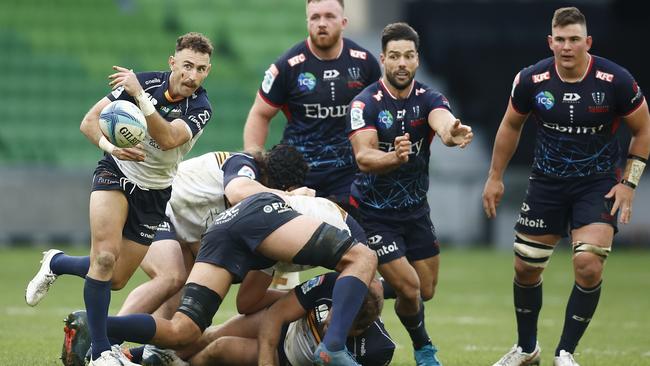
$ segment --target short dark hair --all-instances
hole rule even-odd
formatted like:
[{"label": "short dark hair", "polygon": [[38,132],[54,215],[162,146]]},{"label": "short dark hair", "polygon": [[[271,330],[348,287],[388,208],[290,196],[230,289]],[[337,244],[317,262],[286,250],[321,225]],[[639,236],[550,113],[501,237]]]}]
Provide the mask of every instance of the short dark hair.
[{"label": "short dark hair", "polygon": [[552,28],[558,27],[562,27],[573,24],[578,24],[582,25],[586,27],[586,20],[585,16],[581,13],[579,9],[575,7],[563,7],[555,10],[552,20]]},{"label": "short dark hair", "polygon": [[369,289],[359,310],[352,324],[351,330],[365,330],[380,316],[383,306],[383,292],[379,293],[376,293]]},{"label": "short dark hair", "polygon": [[[306,3],[307,4],[315,2],[319,2],[323,0],[307,0]],[[344,4],[344,0],[337,0],[339,4],[340,4],[342,8],[345,8]]]},{"label": "short dark hair", "polygon": [[190,49],[196,52],[211,55],[213,50],[213,46],[210,40],[204,35],[200,33],[196,32],[189,32],[177,38],[176,44],[176,52],[180,51],[184,49]]},{"label": "short dark hair", "polygon": [[382,47],[382,51],[386,51],[386,45],[391,41],[402,40],[413,41],[415,45],[416,50],[419,49],[419,35],[411,26],[406,23],[402,22],[388,24],[383,30],[381,40]]},{"label": "short dark hair", "polygon": [[282,190],[303,186],[306,175],[310,169],[303,156],[295,147],[283,144],[279,144],[274,146],[271,150],[262,154],[262,159],[257,158],[256,161],[260,169],[265,185],[270,188]]}]

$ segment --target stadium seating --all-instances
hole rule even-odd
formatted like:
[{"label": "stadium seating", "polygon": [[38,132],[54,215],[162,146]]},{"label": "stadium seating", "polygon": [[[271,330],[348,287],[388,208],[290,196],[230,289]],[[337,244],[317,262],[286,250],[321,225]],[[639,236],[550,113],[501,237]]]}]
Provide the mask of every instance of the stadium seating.
[{"label": "stadium seating", "polygon": [[[200,0],[103,0],[82,2],[74,0],[12,0],[4,1],[0,13],[0,47],[3,51],[0,60],[0,98],[3,102],[3,118],[0,130],[0,165],[41,164],[59,166],[91,166],[100,156],[100,152],[87,142],[79,130],[79,123],[90,106],[109,91],[106,78],[114,64],[129,66],[136,70],[167,70],[166,62],[177,36],[188,31],[199,31],[210,37],[215,44],[216,51],[212,58],[213,70],[205,85],[213,105],[213,119],[191,155],[195,155],[212,150],[237,150],[241,148],[242,127],[265,68],[288,47],[306,35],[304,15],[304,3],[292,0],[280,1],[252,0],[243,1],[229,0],[214,1]],[[283,123],[275,123],[269,143],[277,141]]]}]

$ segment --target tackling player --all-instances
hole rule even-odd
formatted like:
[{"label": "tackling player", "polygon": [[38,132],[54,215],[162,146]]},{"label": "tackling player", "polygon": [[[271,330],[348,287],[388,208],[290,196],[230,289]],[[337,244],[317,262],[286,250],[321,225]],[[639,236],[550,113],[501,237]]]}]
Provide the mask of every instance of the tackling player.
[{"label": "tackling player", "polygon": [[[630,222],[634,193],[650,152],[650,117],[644,96],[629,72],[612,61],[590,54],[592,38],[588,35],[585,16],[575,7],[556,9],[547,43],[554,55],[518,72],[514,80],[510,100],[496,136],[490,169],[483,193],[483,205],[488,218],[496,217],[496,208],[504,193],[503,176],[509,161],[515,152],[524,123],[532,113],[537,121],[537,134],[533,167],[527,191],[515,228],[515,276],[513,288],[518,334],[518,341],[494,366],[512,366],[538,364],[540,348],[537,342],[537,323],[542,304],[542,274],[560,238],[571,234],[575,282],[566,309],[563,331],[555,351],[554,366],[577,366],[573,353],[595,312],[600,296],[604,263],[610,252],[620,211],[620,223]],[[617,166],[622,156],[615,134],[622,118],[632,133],[625,172],[621,178],[616,174]]]}]

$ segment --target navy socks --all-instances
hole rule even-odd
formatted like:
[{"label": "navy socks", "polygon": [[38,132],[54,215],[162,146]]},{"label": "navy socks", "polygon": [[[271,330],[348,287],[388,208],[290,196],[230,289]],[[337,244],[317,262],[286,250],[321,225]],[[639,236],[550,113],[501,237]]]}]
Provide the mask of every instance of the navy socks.
[{"label": "navy socks", "polygon": [[404,315],[396,314],[406,329],[413,343],[413,348],[417,350],[428,344],[432,343],[425,328],[424,315],[424,304],[420,299],[420,307],[417,313],[413,315]]},{"label": "navy socks", "polygon": [[152,315],[148,314],[129,314],[131,315],[117,316],[110,316],[107,320],[107,333],[110,337],[112,343],[120,344],[126,341],[143,344],[148,344],[155,334],[156,330],[156,324]]},{"label": "navy socks", "polygon": [[580,339],[584,333],[590,321],[594,314],[598,304],[601,291],[602,280],[598,285],[592,288],[583,288],[575,283],[566,308],[565,321],[560,341],[554,355],[558,356],[560,349],[570,353],[574,353],[576,347]]},{"label": "navy socks", "polygon": [[347,276],[343,277],[339,277],[334,286],[332,297],[332,312],[329,326],[323,341],[328,350],[333,351],[339,351],[344,349],[348,333],[353,322],[361,306],[368,291],[366,284],[358,278],[353,276]]},{"label": "navy socks", "polygon": [[79,257],[75,256],[69,256],[63,253],[59,253],[52,258],[50,262],[50,268],[53,273],[57,275],[69,274],[78,276],[84,278],[87,274],[89,269],[90,263],[90,257],[88,256]]},{"label": "navy socks", "polygon": [[518,336],[518,340],[517,344],[522,348],[523,352],[529,353],[533,352],[536,346],[537,336],[537,324],[539,315],[542,305],[542,281],[536,284],[527,286],[517,283],[515,280],[513,284],[514,302],[516,315]]},{"label": "navy socks", "polygon": [[84,287],[84,300],[87,313],[89,330],[92,348],[92,360],[96,359],[105,351],[110,350],[111,346],[107,334],[106,322],[111,294],[111,281],[99,281],[86,276]]}]

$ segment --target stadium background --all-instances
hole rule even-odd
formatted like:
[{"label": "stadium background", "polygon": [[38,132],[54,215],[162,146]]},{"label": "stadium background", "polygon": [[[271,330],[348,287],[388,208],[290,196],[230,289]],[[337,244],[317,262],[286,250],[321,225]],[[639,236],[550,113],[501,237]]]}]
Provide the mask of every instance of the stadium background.
[{"label": "stadium background", "polygon": [[[59,279],[55,292],[37,309],[28,308],[22,300],[23,287],[32,275],[40,252],[32,246],[72,245],[71,254],[88,253],[88,199],[92,170],[101,153],[77,129],[87,109],[109,91],[106,78],[115,64],[139,70],[163,70],[177,36],[188,31],[202,31],[214,41],[213,69],[205,84],[215,111],[213,119],[190,156],[214,150],[240,150],[243,124],[265,69],[287,48],[306,36],[304,0],[1,0],[0,9],[0,231],[0,365],[54,365],[60,341],[61,317],[80,306],[81,282],[74,278]],[[490,158],[493,138],[504,109],[514,74],[523,67],[551,54],[545,44],[554,8],[576,4],[586,14],[594,41],[593,52],[618,62],[630,70],[642,87],[650,88],[650,74],[644,57],[650,17],[629,1],[503,1],[347,0],[346,12],[351,21],[345,34],[379,54],[379,32],[389,21],[406,20],[422,35],[420,79],[446,93],[457,115],[476,130],[475,142],[465,151],[443,148],[437,140],[432,149],[430,202],[437,231],[446,251],[437,298],[427,308],[427,317],[447,365],[481,365],[501,354],[514,337],[510,290],[512,229],[525,188],[532,152],[533,123],[527,125],[520,146],[506,177],[507,193],[496,220],[485,220],[481,207],[480,197]],[[583,341],[582,358],[589,365],[650,365],[648,266],[650,239],[650,180],[647,172],[637,191],[633,223],[621,228],[607,273],[608,285],[597,318]],[[559,332],[570,279],[569,253],[559,253],[545,276],[545,306],[540,327],[545,357],[549,357]],[[395,364],[409,364],[408,340],[391,311],[384,311],[385,321],[400,346]],[[273,121],[269,145],[279,140],[284,121],[281,115]],[[216,324],[232,314],[232,303],[226,303],[215,319]],[[127,289],[113,294],[111,313],[115,313]],[[139,272],[128,288],[144,279]]]}]

